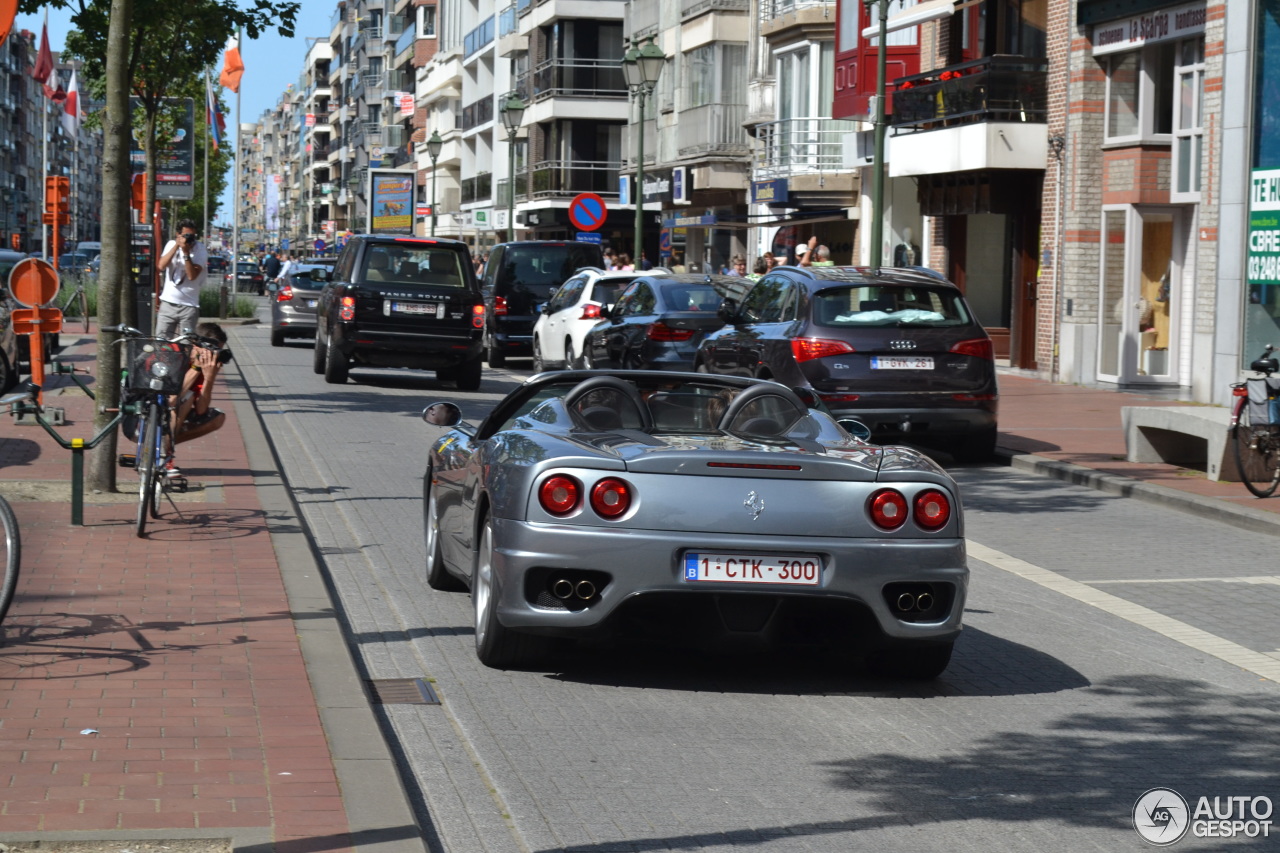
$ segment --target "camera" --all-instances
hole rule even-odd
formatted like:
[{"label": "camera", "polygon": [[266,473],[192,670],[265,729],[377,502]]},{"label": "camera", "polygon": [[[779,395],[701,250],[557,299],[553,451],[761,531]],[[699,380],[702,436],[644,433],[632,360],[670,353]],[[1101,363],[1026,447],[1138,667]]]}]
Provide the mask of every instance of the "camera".
[{"label": "camera", "polygon": [[196,242],[196,235],[192,234],[186,234],[181,236],[188,247]]},{"label": "camera", "polygon": [[218,353],[217,360],[220,365],[225,365],[233,360],[232,352],[228,349],[221,349]]}]

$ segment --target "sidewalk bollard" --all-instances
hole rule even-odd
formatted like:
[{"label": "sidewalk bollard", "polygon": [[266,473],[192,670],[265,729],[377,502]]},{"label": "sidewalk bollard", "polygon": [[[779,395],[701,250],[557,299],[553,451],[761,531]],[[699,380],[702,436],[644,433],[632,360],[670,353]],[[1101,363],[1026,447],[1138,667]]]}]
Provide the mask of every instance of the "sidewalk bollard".
[{"label": "sidewalk bollard", "polygon": [[224,320],[228,318],[228,288],[225,282],[220,286],[219,295],[219,319]]}]

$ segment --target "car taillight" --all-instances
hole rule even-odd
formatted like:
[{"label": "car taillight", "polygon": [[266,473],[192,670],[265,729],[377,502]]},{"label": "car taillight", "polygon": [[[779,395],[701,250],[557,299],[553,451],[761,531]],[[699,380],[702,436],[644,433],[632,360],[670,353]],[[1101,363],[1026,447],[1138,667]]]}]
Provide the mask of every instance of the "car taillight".
[{"label": "car taillight", "polygon": [[616,478],[605,478],[596,483],[591,490],[590,497],[590,503],[594,511],[603,518],[610,519],[617,518],[626,513],[632,503],[632,494],[630,486],[625,482]]},{"label": "car taillight", "polygon": [[874,523],[883,529],[892,530],[901,527],[908,517],[908,508],[906,499],[901,493],[892,489],[883,489],[874,493],[869,500],[868,509]]},{"label": "car taillight", "polygon": [[340,304],[339,316],[341,320],[349,321],[354,319],[356,299],[351,296],[342,296]]},{"label": "car taillight", "polygon": [[471,322],[473,327],[479,329],[484,327],[485,307],[482,305],[474,305],[472,311],[472,318]]},{"label": "car taillight", "polygon": [[661,342],[677,342],[690,340],[694,334],[693,329],[681,329],[668,326],[661,321],[651,324],[645,334],[648,339]]},{"label": "car taillight", "polygon": [[793,356],[797,362],[801,362],[829,356],[855,352],[854,347],[844,341],[814,338],[795,338],[790,341]]},{"label": "car taillight", "polygon": [[505,297],[499,296],[494,296],[494,314],[499,316],[508,314],[507,301]]},{"label": "car taillight", "polygon": [[538,494],[540,503],[544,510],[553,515],[565,515],[573,511],[578,505],[581,492],[581,486],[577,480],[571,477],[560,475],[550,477],[541,484]]},{"label": "car taillight", "polygon": [[579,319],[585,320],[592,319],[598,319],[601,317],[600,306],[593,303],[588,303],[583,306],[583,312]]},{"label": "car taillight", "polygon": [[291,286],[287,285],[283,285],[279,290],[276,295],[277,302],[283,302],[291,300],[293,297],[293,292]]},{"label": "car taillight", "polygon": [[858,400],[861,395],[849,393],[820,393],[819,396],[824,403],[839,403],[854,402]]},{"label": "car taillight", "polygon": [[988,360],[994,360],[993,342],[988,338],[972,339],[958,342],[950,347],[951,352]]},{"label": "car taillight", "polygon": [[993,394],[971,394],[959,393],[952,395],[954,400],[960,402],[972,402],[993,401],[997,399],[997,395]]},{"label": "car taillight", "polygon": [[951,512],[949,500],[945,494],[935,489],[930,489],[922,492],[915,497],[914,504],[914,517],[917,525],[926,530],[937,530],[945,526],[949,519]]}]

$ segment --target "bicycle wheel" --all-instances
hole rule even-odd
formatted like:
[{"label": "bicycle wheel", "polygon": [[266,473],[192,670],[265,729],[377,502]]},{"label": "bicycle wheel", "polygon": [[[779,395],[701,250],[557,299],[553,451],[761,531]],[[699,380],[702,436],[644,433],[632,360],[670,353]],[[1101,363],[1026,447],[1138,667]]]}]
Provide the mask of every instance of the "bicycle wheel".
[{"label": "bicycle wheel", "polygon": [[170,445],[165,442],[170,433],[168,421],[171,412],[166,408],[160,408],[160,414],[162,419],[157,440],[157,461],[155,466],[157,471],[150,499],[150,518],[155,519],[162,517],[160,512],[163,496],[167,493],[168,487],[167,475],[163,467],[166,456],[165,448]]},{"label": "bicycle wheel", "polygon": [[159,474],[159,448],[160,432],[159,428],[160,410],[159,404],[153,400],[149,406],[145,422],[140,427],[141,442],[135,463],[140,477],[138,503],[136,517],[136,533],[138,537],[144,537],[148,514],[153,503],[156,499],[157,481]]},{"label": "bicycle wheel", "polygon": [[1236,462],[1242,480],[1249,491],[1259,498],[1271,496],[1280,484],[1280,436],[1276,435],[1276,425],[1266,424],[1255,425],[1250,422],[1247,398],[1241,398],[1238,408],[1238,417],[1233,430],[1232,440]]},{"label": "bicycle wheel", "polygon": [[3,536],[0,540],[0,548],[4,548],[0,558],[3,562],[3,580],[0,586],[0,622],[2,622],[11,604],[16,588],[20,566],[20,534],[17,520],[8,502],[0,496],[0,523],[3,527]]}]

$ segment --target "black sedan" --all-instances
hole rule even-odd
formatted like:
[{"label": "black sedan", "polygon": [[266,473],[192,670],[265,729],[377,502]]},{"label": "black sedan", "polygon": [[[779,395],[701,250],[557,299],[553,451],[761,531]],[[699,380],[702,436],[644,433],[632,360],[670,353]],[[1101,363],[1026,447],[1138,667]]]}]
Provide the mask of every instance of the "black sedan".
[{"label": "black sedan", "polygon": [[700,342],[707,333],[723,327],[724,321],[716,311],[726,298],[741,299],[752,286],[751,280],[738,277],[699,274],[665,275],[637,277],[607,313],[607,318],[593,328],[584,339],[583,358],[588,368],[656,369],[690,371]]},{"label": "black sedan", "polygon": [[236,264],[236,291],[244,293],[254,293],[260,296],[265,293],[265,277],[256,263],[246,262],[241,261]]},{"label": "black sedan", "polygon": [[855,419],[866,425],[876,440],[892,443],[907,441],[940,446],[962,461],[979,461],[992,453],[996,439],[997,383],[992,342],[954,283],[908,268],[873,270],[850,267],[783,267],[766,274],[741,304],[727,303],[721,313],[727,325],[702,340],[696,358],[697,371],[773,379],[794,388],[811,389],[837,417]]}]

